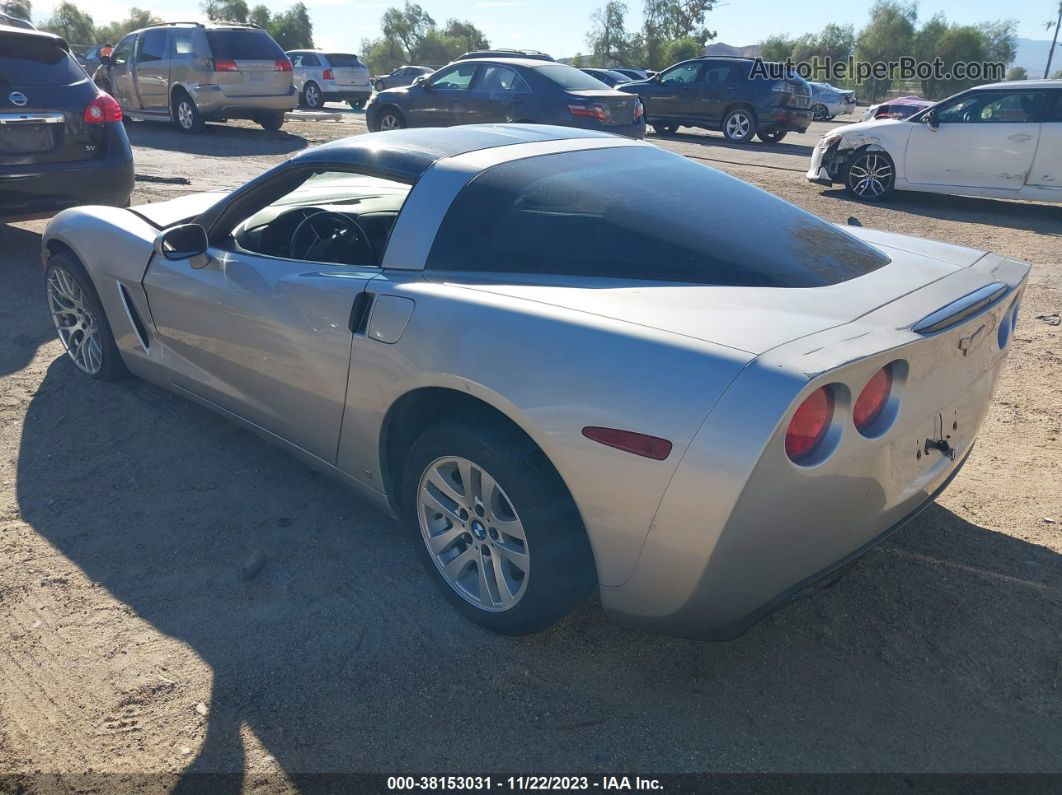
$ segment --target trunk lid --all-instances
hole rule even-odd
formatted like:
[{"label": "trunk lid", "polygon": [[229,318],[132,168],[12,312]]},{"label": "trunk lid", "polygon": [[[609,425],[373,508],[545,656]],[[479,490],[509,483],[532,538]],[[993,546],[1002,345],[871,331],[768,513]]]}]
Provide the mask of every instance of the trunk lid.
[{"label": "trunk lid", "polygon": [[862,276],[832,285],[810,288],[772,287],[742,287],[640,282],[565,276],[561,285],[556,276],[519,276],[503,284],[478,282],[469,287],[626,321],[758,355],[789,341],[847,324],[885,305],[972,265],[984,256],[984,252],[897,235],[845,227],[849,231],[889,255],[891,263]]},{"label": "trunk lid", "polygon": [[[248,28],[224,28],[210,30],[206,33],[215,66],[214,76],[223,93],[230,97],[249,97],[285,95],[290,93],[292,82],[292,71],[277,69],[278,62],[288,58],[276,42],[263,30]],[[235,65],[219,69],[219,61]]]},{"label": "trunk lid", "polygon": [[570,99],[569,105],[581,105],[593,109],[600,109],[600,116],[599,120],[603,126],[614,126],[629,125],[636,122],[635,111],[638,101],[636,96],[619,92],[611,89],[600,90],[581,90],[568,92]]}]

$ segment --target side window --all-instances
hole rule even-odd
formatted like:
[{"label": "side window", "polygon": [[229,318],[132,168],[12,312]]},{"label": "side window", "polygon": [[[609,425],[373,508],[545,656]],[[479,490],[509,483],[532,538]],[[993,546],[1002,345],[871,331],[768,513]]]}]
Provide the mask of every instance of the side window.
[{"label": "side window", "polygon": [[1043,117],[1043,122],[1049,122],[1058,123],[1062,122],[1062,91],[1055,91],[1053,94],[1053,100],[1050,107]]},{"label": "side window", "polygon": [[1039,121],[1047,96],[1042,92],[1024,91],[1004,94],[985,92],[975,92],[959,99],[937,112],[939,123],[1018,123]]},{"label": "side window", "polygon": [[288,56],[292,63],[293,68],[302,66],[302,55],[296,54],[289,54]]},{"label": "side window", "polygon": [[112,55],[114,65],[126,65],[130,59],[136,38],[136,35],[130,35],[121,40],[115,49]]},{"label": "side window", "polygon": [[697,76],[701,66],[700,62],[694,61],[678,65],[667,71],[663,75],[660,82],[664,85],[678,86],[691,84],[697,80]]},{"label": "side window", "polygon": [[317,67],[321,65],[319,59],[316,55],[310,54],[304,54],[302,58],[302,66],[307,67]]},{"label": "side window", "polygon": [[438,90],[468,90],[478,68],[478,64],[466,64],[457,65],[440,71],[431,82],[432,87]]},{"label": "side window", "polygon": [[488,65],[481,70],[479,88],[493,96],[498,95],[508,95],[514,91],[514,87],[519,76],[513,69],[507,67],[495,65]]},{"label": "side window", "polygon": [[176,32],[175,47],[175,55],[179,56],[194,55],[195,51],[195,47],[193,31],[185,29],[180,29]]},{"label": "side window", "polygon": [[705,68],[700,80],[707,83],[722,83],[731,80],[731,69],[730,65],[726,64],[708,63]]},{"label": "side window", "polygon": [[167,56],[168,30],[153,29],[147,31],[142,37],[137,59],[137,63],[149,63],[162,60]]}]

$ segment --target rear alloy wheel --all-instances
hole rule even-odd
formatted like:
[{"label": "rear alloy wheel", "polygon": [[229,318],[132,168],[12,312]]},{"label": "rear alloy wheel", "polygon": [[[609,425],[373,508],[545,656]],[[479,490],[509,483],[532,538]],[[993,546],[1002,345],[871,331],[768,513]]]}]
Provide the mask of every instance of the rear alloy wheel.
[{"label": "rear alloy wheel", "polygon": [[82,373],[101,380],[115,380],[125,374],[126,370],[116,346],[112,332],[97,294],[86,271],[79,261],[68,253],[60,253],[50,258],[46,271],[46,293],[49,311],[59,338],[69,357]]},{"label": "rear alloy wheel", "polygon": [[384,131],[402,129],[406,127],[405,121],[400,112],[392,108],[388,108],[381,112],[379,124],[380,131]]},{"label": "rear alloy wheel", "polygon": [[596,580],[592,552],[574,502],[543,453],[518,431],[480,418],[446,421],[428,429],[414,444],[406,458],[402,497],[409,527],[426,570],[444,596],[465,617],[493,631],[509,634],[525,634],[546,628],[586,598]]},{"label": "rear alloy wheel", "polygon": [[173,116],[180,130],[187,133],[199,133],[203,128],[205,123],[193,100],[186,94],[182,92],[176,95]]},{"label": "rear alloy wheel", "polygon": [[824,104],[814,104],[811,109],[814,120],[825,120],[828,116],[828,110]]},{"label": "rear alloy wheel", "polygon": [[768,143],[777,143],[783,140],[787,133],[786,130],[775,128],[770,128],[758,131],[757,136],[761,142]]},{"label": "rear alloy wheel", "polygon": [[652,126],[657,135],[673,135],[677,132],[679,125],[672,123],[665,123],[653,122]]},{"label": "rear alloy wheel", "polygon": [[723,121],[722,129],[725,139],[734,143],[748,143],[755,136],[757,124],[753,112],[745,108],[735,108],[727,113]]},{"label": "rear alloy wheel", "polygon": [[893,161],[886,153],[879,151],[865,151],[857,154],[850,160],[845,169],[844,182],[846,191],[856,198],[866,201],[880,201],[885,199],[893,192],[895,181],[895,169]]},{"label": "rear alloy wheel", "polygon": [[302,105],[307,108],[314,110],[319,109],[322,105],[322,95],[319,87],[313,82],[307,82],[304,86],[302,93]]}]

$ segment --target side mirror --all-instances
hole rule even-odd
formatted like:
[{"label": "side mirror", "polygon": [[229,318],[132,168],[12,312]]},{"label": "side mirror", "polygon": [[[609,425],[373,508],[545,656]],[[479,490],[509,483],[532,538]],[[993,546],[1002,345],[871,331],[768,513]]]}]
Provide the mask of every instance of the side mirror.
[{"label": "side mirror", "polygon": [[419,86],[426,87],[424,84],[427,78],[426,74],[415,77],[411,84],[413,86]]},{"label": "side mirror", "polygon": [[156,253],[166,259],[172,261],[188,260],[191,267],[198,269],[207,266],[209,259],[206,252],[209,244],[205,229],[197,224],[185,224],[167,228],[158,234],[155,239],[154,246]]},{"label": "side mirror", "polygon": [[925,119],[928,127],[932,130],[937,130],[939,126],[939,119],[935,109],[931,109],[926,113]]}]

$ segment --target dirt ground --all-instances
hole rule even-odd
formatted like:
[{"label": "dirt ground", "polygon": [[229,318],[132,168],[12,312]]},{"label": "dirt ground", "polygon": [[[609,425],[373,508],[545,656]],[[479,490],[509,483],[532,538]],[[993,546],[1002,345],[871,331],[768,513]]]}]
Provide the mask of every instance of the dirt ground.
[{"label": "dirt ground", "polygon": [[[63,355],[45,310],[39,264],[39,221],[0,228],[0,773],[243,771],[276,784],[304,772],[841,771],[1062,771],[1062,328],[1036,317],[1062,312],[1062,208],[952,197],[906,196],[873,208],[806,184],[801,175],[821,124],[811,134],[742,150],[708,134],[679,135],[660,144],[735,174],[825,217],[985,248],[1035,264],[1007,369],[978,444],[966,468],[937,502],[830,589],[818,591],[727,644],[708,644],[642,634],[612,624],[593,599],[549,632],[521,639],[492,636],[459,619],[438,597],[394,522],[270,446],[202,409],[136,380],[106,385],[80,377]],[[365,131],[358,115],[346,114],[342,123],[293,122],[278,134],[248,125],[212,125],[197,138],[159,127],[131,125],[139,178],[135,203],[239,183],[308,144]]]}]

